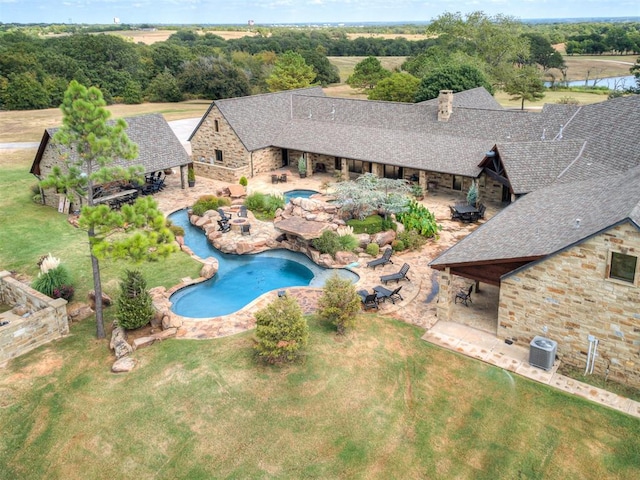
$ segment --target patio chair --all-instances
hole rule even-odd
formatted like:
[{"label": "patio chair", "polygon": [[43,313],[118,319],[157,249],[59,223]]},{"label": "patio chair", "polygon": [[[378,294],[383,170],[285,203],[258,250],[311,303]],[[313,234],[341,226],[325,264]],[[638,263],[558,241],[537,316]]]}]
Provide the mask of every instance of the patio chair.
[{"label": "patio chair", "polygon": [[279,179],[279,176],[276,174],[272,174],[271,177],[272,184],[278,183]]},{"label": "patio chair", "polygon": [[250,235],[250,224],[242,224],[241,227],[241,234],[244,235]]},{"label": "patio chair", "polygon": [[395,290],[390,290],[382,286],[376,286],[374,289],[377,295],[378,301],[382,300],[382,301],[386,302],[387,298],[391,300],[394,305],[396,298],[402,302],[403,298],[399,292],[402,288],[402,286],[397,287]]},{"label": "patio chair", "polygon": [[372,308],[379,309],[377,295],[375,292],[371,294],[366,290],[360,290],[356,293],[361,297],[361,301],[365,310]]},{"label": "patio chair", "polygon": [[389,263],[393,264],[393,262],[390,258],[393,252],[391,248],[386,248],[383,253],[382,257],[378,258],[367,263],[367,267],[371,267],[375,269],[378,265],[382,265],[383,266]]},{"label": "patio chair", "polygon": [[484,204],[480,204],[478,211],[478,217],[479,219],[483,219],[485,215],[486,210],[486,206]]},{"label": "patio chair", "polygon": [[390,281],[394,281],[399,282],[399,280],[405,279],[410,282],[409,276],[408,278],[407,273],[410,267],[407,263],[404,263],[400,270],[395,273],[387,275],[380,276],[380,281],[385,284]]},{"label": "patio chair", "polygon": [[288,174],[284,173],[279,177],[279,181],[283,183],[287,183],[287,175]]},{"label": "patio chair", "polygon": [[231,216],[226,214],[222,208],[218,208],[217,211],[223,221],[227,221],[228,222],[231,218]]},{"label": "patio chair", "polygon": [[471,296],[473,285],[472,285],[470,286],[469,286],[468,290],[462,290],[457,293],[454,300],[454,302],[456,305],[459,298],[463,304],[468,307],[468,302],[472,303]]},{"label": "patio chair", "polygon": [[238,213],[238,217],[245,218],[247,218],[247,207],[243,205],[241,205],[239,210]]},{"label": "patio chair", "polygon": [[217,229],[223,233],[229,232],[228,231],[232,228],[227,220],[219,220],[217,221],[219,228]]},{"label": "patio chair", "polygon": [[460,214],[459,213],[456,209],[455,206],[449,206],[450,211],[452,220],[460,220],[461,218]]}]

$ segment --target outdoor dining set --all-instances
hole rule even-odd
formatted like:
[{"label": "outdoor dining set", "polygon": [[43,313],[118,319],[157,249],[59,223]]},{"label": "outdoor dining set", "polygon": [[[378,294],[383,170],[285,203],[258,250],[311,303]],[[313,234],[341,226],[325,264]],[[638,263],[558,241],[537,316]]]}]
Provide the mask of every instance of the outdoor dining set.
[{"label": "outdoor dining set", "polygon": [[[362,304],[365,310],[372,308],[379,309],[379,303],[389,300],[394,304],[398,301],[402,301],[403,297],[400,293],[402,285],[398,286],[394,289],[390,289],[382,285],[378,285],[372,289],[372,292],[362,289],[357,292],[361,298]],[[380,276],[380,282],[386,285],[389,282],[395,281],[397,283],[401,280],[411,281],[407,275],[410,267],[407,263],[404,263],[398,272]],[[383,266],[394,263],[391,259],[392,252],[392,248],[386,248],[381,257],[367,263],[367,267],[375,269],[378,266]]]},{"label": "outdoor dining set", "polygon": [[144,184],[132,179],[130,182],[116,181],[94,186],[93,191],[93,201],[97,204],[105,204],[114,209],[119,209],[126,204],[133,204],[138,196],[143,195],[150,195],[159,192],[165,188],[165,179],[163,171],[150,173],[146,175]]},{"label": "outdoor dining set", "polygon": [[458,220],[466,223],[470,223],[478,221],[480,219],[484,218],[486,207],[484,204],[480,204],[476,207],[475,205],[471,205],[467,203],[460,203],[458,204],[449,206],[450,211],[452,220]]}]

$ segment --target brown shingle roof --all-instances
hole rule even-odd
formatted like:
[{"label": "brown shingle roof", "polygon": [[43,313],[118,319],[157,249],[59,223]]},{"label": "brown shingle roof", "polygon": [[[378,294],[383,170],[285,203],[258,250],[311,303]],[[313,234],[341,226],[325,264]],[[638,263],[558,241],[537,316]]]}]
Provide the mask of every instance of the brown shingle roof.
[{"label": "brown shingle roof", "polygon": [[568,184],[556,184],[530,193],[505,209],[475,231],[431,262],[430,266],[458,265],[551,255],[625,221],[630,221],[640,230],[640,166],[625,173]]},{"label": "brown shingle roof", "polygon": [[[161,114],[150,114],[125,118],[128,126],[126,132],[130,139],[138,145],[139,156],[133,161],[121,160],[116,160],[113,165],[124,166],[141,165],[144,169],[144,173],[148,173],[188,164],[192,161],[182,144]],[[47,128],[31,169],[31,173],[39,174],[39,163],[45,148],[57,130],[57,128]]]}]

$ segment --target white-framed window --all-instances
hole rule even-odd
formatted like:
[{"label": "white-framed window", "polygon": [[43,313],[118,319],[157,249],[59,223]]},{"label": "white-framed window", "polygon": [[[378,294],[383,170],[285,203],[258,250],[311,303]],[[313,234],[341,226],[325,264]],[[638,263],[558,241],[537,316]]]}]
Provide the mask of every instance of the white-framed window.
[{"label": "white-framed window", "polygon": [[607,269],[607,279],[633,284],[635,284],[639,274],[639,264],[638,257],[620,252],[614,251],[610,251]]}]

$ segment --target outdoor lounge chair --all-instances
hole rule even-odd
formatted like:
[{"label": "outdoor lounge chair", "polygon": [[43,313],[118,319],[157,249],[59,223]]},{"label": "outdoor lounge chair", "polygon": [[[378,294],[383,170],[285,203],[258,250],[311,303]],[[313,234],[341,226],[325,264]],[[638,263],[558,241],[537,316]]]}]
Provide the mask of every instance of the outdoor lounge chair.
[{"label": "outdoor lounge chair", "polygon": [[472,288],[473,290],[473,285],[472,285],[468,288],[468,292],[467,290],[462,290],[456,294],[454,301],[456,305],[459,298],[463,304],[468,307],[468,302],[472,302],[471,298]]},{"label": "outdoor lounge chair", "polygon": [[241,205],[239,210],[238,213],[238,217],[245,218],[247,218],[247,207],[243,205]]},{"label": "outdoor lounge chair", "polygon": [[405,279],[408,281],[410,281],[409,277],[407,277],[407,273],[410,267],[407,263],[404,263],[400,270],[397,272],[392,274],[380,276],[380,281],[385,284],[390,281],[394,281],[399,282],[399,280]]},{"label": "outdoor lounge chair", "polygon": [[378,265],[382,265],[383,266],[389,263],[393,264],[393,262],[390,258],[392,254],[393,253],[391,248],[386,248],[383,253],[382,257],[378,258],[367,263],[367,267],[371,267],[375,269]]},{"label": "outdoor lounge chair", "polygon": [[390,299],[394,305],[396,299],[403,300],[403,298],[399,292],[402,288],[402,286],[397,287],[395,290],[390,290],[382,286],[377,286],[373,289],[376,293],[379,302],[381,300],[386,302],[387,299]]},{"label": "outdoor lounge chair", "polygon": [[250,235],[250,224],[242,224],[241,227],[241,234],[244,235]]},{"label": "outdoor lounge chair", "polygon": [[229,221],[231,218],[231,216],[226,214],[222,208],[218,208],[217,211],[223,221]]},{"label": "outdoor lounge chair", "polygon": [[370,294],[367,290],[360,290],[356,293],[361,297],[361,301],[365,310],[372,308],[379,309],[378,302],[378,298],[375,292]]}]

